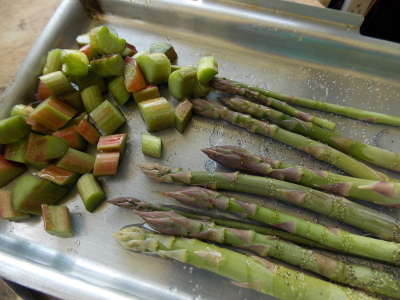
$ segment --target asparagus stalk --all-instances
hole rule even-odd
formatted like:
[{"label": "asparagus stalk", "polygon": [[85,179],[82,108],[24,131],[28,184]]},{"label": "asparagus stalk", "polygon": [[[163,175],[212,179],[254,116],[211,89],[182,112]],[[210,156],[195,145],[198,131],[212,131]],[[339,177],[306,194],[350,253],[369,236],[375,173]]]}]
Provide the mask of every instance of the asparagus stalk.
[{"label": "asparagus stalk", "polygon": [[259,233],[280,238],[291,242],[324,249],[336,250],[302,237],[280,230],[276,228],[256,225],[245,222],[235,221],[236,220],[214,218],[209,216],[197,214],[179,210],[159,204],[153,204],[129,197],[120,197],[106,201],[119,207],[136,211],[154,211],[173,212],[192,219],[197,219],[212,222],[219,225],[234,228],[245,230],[252,230]]},{"label": "asparagus stalk", "polygon": [[165,193],[167,195],[177,200],[182,203],[194,206],[206,208],[216,208],[228,211],[238,215],[265,223],[287,231],[293,234],[299,235],[335,249],[341,252],[355,255],[400,266],[400,244],[366,237],[350,233],[338,228],[333,228],[314,223],[304,219],[293,216],[264,207],[241,201],[233,197],[226,196],[214,191],[199,187],[189,187]]},{"label": "asparagus stalk", "polygon": [[355,159],[325,144],[310,139],[301,135],[289,131],[279,127],[277,125],[271,124],[255,119],[248,115],[232,111],[226,107],[200,99],[191,100],[194,112],[201,115],[210,117],[223,119],[231,123],[247,129],[252,132],[261,134],[286,144],[303,151],[313,156],[319,160],[329,163],[349,174],[355,177],[374,180],[384,181],[389,180],[388,176],[371,168]]},{"label": "asparagus stalk", "polygon": [[304,167],[287,164],[277,160],[273,160],[251,153],[244,149],[236,146],[230,146],[226,145],[203,149],[202,150],[206,155],[218,163],[236,170],[251,173],[258,175],[272,177],[276,179],[294,182],[298,183],[302,185],[338,194],[342,196],[371,202],[396,208],[400,208],[400,184],[388,181],[375,181],[340,175],[326,171],[321,171],[309,169]]},{"label": "asparagus stalk", "polygon": [[158,182],[177,183],[201,186],[217,190],[228,190],[249,193],[274,198],[294,204],[317,212],[336,219],[369,232],[384,240],[389,240],[400,241],[400,224],[397,220],[387,215],[361,205],[342,197],[339,197],[292,183],[287,182],[265,177],[242,174],[238,172],[231,173],[196,171],[184,171],[178,168],[173,168],[155,163],[139,164],[143,173],[151,179]]},{"label": "asparagus stalk", "polygon": [[213,242],[229,244],[234,246],[252,251],[263,257],[270,256],[323,276],[333,281],[349,285],[353,287],[361,289],[368,292],[377,293],[391,297],[400,298],[399,276],[365,266],[349,263],[296,245],[273,236],[263,235],[251,230],[244,230],[224,227],[216,225],[215,223],[191,219],[174,212],[163,212],[159,211],[151,212],[134,211],[140,216],[154,229],[165,234],[185,236]]},{"label": "asparagus stalk", "polygon": [[271,108],[242,99],[233,97],[227,97],[223,98],[219,98],[226,106],[235,111],[251,115],[253,117],[262,120],[267,120],[279,125],[288,130],[311,138],[324,143],[336,149],[352,155],[358,158],[379,166],[396,171],[400,171],[400,154],[360,142],[350,138],[341,136],[338,132],[331,131],[318,126],[312,123],[293,118]]},{"label": "asparagus stalk", "polygon": [[265,96],[274,98],[278,100],[293,104],[318,110],[325,111],[353,118],[372,123],[378,123],[391,125],[400,126],[400,117],[391,115],[385,114],[364,110],[328,103],[306,98],[287,95],[277,92],[263,89],[246,85],[246,84],[238,82],[226,78],[222,78],[237,88],[243,88]]},{"label": "asparagus stalk", "polygon": [[291,270],[258,257],[251,257],[193,239],[162,235],[139,227],[126,227],[113,234],[117,241],[124,249],[129,250],[155,253],[164,258],[170,258],[202,268],[233,280],[235,285],[248,288],[254,289],[262,293],[286,300],[294,300],[311,299],[315,300],[346,299],[377,299],[360,291],[343,287]]},{"label": "asparagus stalk", "polygon": [[210,82],[211,87],[218,91],[230,94],[233,94],[243,96],[275,109],[293,117],[298,118],[302,120],[307,122],[311,122],[321,127],[334,131],[336,124],[328,120],[320,118],[311,114],[302,111],[296,108],[291,107],[290,105],[285,102],[266,96],[258,92],[253,91],[248,88],[248,86],[242,86],[235,82],[229,80],[225,78],[214,77]]}]

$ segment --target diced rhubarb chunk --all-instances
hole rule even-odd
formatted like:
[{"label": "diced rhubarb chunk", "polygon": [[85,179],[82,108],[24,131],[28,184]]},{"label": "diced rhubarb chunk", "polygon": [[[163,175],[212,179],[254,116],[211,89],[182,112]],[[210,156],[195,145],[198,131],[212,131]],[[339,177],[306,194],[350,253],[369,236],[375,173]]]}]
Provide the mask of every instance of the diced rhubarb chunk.
[{"label": "diced rhubarb chunk", "polygon": [[67,152],[69,148],[67,141],[60,137],[47,135],[42,137],[36,141],[36,147],[37,147],[34,160],[37,162],[49,161],[50,160],[64,156]]},{"label": "diced rhubarb chunk", "polygon": [[91,70],[101,77],[107,77],[121,75],[124,73],[124,61],[120,54],[117,54],[113,55],[107,56],[97,59],[91,60],[90,64]]},{"label": "diced rhubarb chunk", "polygon": [[148,86],[135,92],[132,92],[133,97],[136,104],[137,104],[143,101],[160,97],[160,95],[158,87],[155,85],[150,85]]},{"label": "diced rhubarb chunk", "polygon": [[37,169],[41,169],[45,167],[50,164],[50,161],[40,162],[39,162],[35,160],[37,148],[37,141],[44,136],[42,135],[31,132],[28,137],[28,139],[25,154],[25,160],[28,165]]},{"label": "diced rhubarb chunk", "polygon": [[84,138],[77,130],[77,125],[73,125],[73,126],[68,127],[55,132],[51,135],[64,139],[67,142],[69,147],[79,150],[82,150],[86,148],[87,144],[86,140]]},{"label": "diced rhubarb chunk", "polygon": [[61,158],[60,158],[56,164],[56,166],[62,168],[75,172],[82,174],[88,173],[92,171],[94,164],[95,156],[89,154],[72,148],[69,148],[68,152]]},{"label": "diced rhubarb chunk", "polygon": [[27,123],[24,117],[20,115],[10,117],[0,120],[0,144],[6,144],[14,142],[18,140],[28,134],[30,130],[30,127]]},{"label": "diced rhubarb chunk", "polygon": [[87,141],[92,145],[96,145],[101,135],[97,129],[89,122],[87,118],[83,118],[78,124],[76,129],[79,134]]},{"label": "diced rhubarb chunk", "polygon": [[27,169],[25,165],[19,163],[6,160],[2,154],[0,154],[0,187],[2,187],[6,185],[26,171]]},{"label": "diced rhubarb chunk", "polygon": [[11,191],[5,190],[0,190],[0,217],[4,219],[6,219],[10,221],[18,221],[25,220],[29,218],[30,218],[30,214],[22,212],[15,211],[12,205],[11,196]]},{"label": "diced rhubarb chunk", "polygon": [[39,171],[37,175],[42,178],[52,182],[60,186],[72,187],[72,186],[76,184],[77,181],[81,175],[78,173],[58,167],[54,164],[52,164]]},{"label": "diced rhubarb chunk", "polygon": [[93,175],[97,176],[110,175],[114,175],[117,173],[119,162],[120,156],[120,152],[105,152],[101,153],[97,153],[93,171]]},{"label": "diced rhubarb chunk", "polygon": [[54,236],[65,238],[72,237],[73,235],[70,213],[68,207],[63,205],[55,205],[57,206],[43,204],[41,208],[42,209],[42,213],[44,224],[44,228],[46,232]]},{"label": "diced rhubarb chunk", "polygon": [[122,153],[124,152],[126,145],[127,134],[123,133],[121,134],[116,134],[104,136],[101,136],[98,142],[97,147],[97,151],[100,152],[111,152],[116,151]]},{"label": "diced rhubarb chunk", "polygon": [[77,189],[87,211],[92,212],[107,198],[97,178],[91,173],[87,173],[80,178],[77,183]]},{"label": "diced rhubarb chunk", "polygon": [[105,135],[109,135],[114,133],[122,124],[126,122],[126,120],[120,109],[107,100],[106,100],[89,114],[92,118],[96,125]]},{"label": "diced rhubarb chunk", "polygon": [[184,100],[178,103],[174,110],[174,120],[176,129],[181,133],[183,133],[188,125],[192,118],[192,108],[193,106],[191,102],[186,98]]},{"label": "diced rhubarb chunk", "polygon": [[148,85],[139,67],[137,62],[134,58],[127,56],[124,60],[125,65],[124,74],[123,73],[125,86],[128,92],[133,92],[144,88]]},{"label": "diced rhubarb chunk", "polygon": [[7,144],[4,147],[4,151],[3,153],[6,160],[17,162],[25,164],[26,162],[25,158],[25,154],[27,146],[27,138],[23,138],[15,142]]}]

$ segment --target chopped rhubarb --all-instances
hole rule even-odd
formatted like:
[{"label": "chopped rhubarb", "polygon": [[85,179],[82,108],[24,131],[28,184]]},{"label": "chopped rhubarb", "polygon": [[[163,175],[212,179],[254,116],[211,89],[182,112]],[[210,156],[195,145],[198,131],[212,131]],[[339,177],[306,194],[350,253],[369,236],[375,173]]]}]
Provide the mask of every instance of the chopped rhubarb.
[{"label": "chopped rhubarb", "polygon": [[85,149],[87,145],[86,141],[82,135],[77,131],[77,125],[73,125],[71,126],[66,128],[60,129],[60,130],[53,133],[52,135],[63,139],[67,142],[69,147],[79,150],[81,150]]},{"label": "chopped rhubarb", "polygon": [[148,156],[156,158],[161,158],[162,156],[162,139],[159,137],[146,133],[142,133],[141,138],[141,143],[142,153]]},{"label": "chopped rhubarb", "polygon": [[125,65],[124,74],[123,72],[125,86],[128,92],[134,92],[144,88],[148,85],[139,67],[137,62],[134,58],[127,56],[124,60]]},{"label": "chopped rhubarb", "polygon": [[2,154],[0,154],[0,187],[2,187],[6,185],[26,171],[27,169],[25,165],[15,162],[6,160]]},{"label": "chopped rhubarb", "polygon": [[123,76],[122,75],[114,77],[110,82],[109,80],[108,86],[109,90],[113,96],[116,102],[120,105],[122,105],[126,103],[130,97],[131,93],[127,90],[125,85]]},{"label": "chopped rhubarb", "polygon": [[97,178],[91,173],[87,173],[80,178],[77,183],[77,189],[87,211],[92,212],[107,198]]},{"label": "chopped rhubarb", "polygon": [[135,46],[128,43],[126,43],[126,47],[124,51],[121,54],[122,57],[131,56],[135,55],[137,52],[138,54],[138,52]]},{"label": "chopped rhubarb", "polygon": [[6,144],[14,142],[27,135],[30,131],[30,127],[27,123],[25,118],[21,115],[17,115],[0,120],[0,144]]},{"label": "chopped rhubarb", "polygon": [[69,148],[68,144],[66,140],[60,137],[48,135],[46,135],[36,140],[36,151],[34,161],[39,162],[48,161],[54,159],[64,156],[67,152]]},{"label": "chopped rhubarb", "polygon": [[57,96],[70,93],[74,91],[75,90],[71,83],[68,79],[63,73],[62,71],[56,71],[40,76],[39,78],[43,83],[50,91],[53,95]]},{"label": "chopped rhubarb", "polygon": [[143,101],[160,97],[160,95],[159,90],[157,85],[150,85],[142,89],[132,93],[135,103],[137,104]]},{"label": "chopped rhubarb", "polygon": [[90,66],[89,67],[88,72],[86,76],[78,78],[76,78],[76,83],[78,86],[80,91],[81,91],[88,87],[93,85],[97,85],[99,86],[102,93],[106,92],[108,87],[105,78],[102,77],[98,75],[94,72]]},{"label": "chopped rhubarb", "polygon": [[104,100],[100,87],[97,85],[93,85],[84,89],[81,93],[82,99],[85,109],[86,112],[89,113],[91,112],[103,102]]},{"label": "chopped rhubarb", "polygon": [[150,131],[158,130],[170,127],[174,125],[174,118],[172,109],[170,103],[163,97],[158,97],[160,98],[151,99],[141,102],[138,104],[141,115],[146,125],[147,130]]},{"label": "chopped rhubarb", "polygon": [[112,76],[121,75],[124,73],[124,61],[120,54],[113,54],[115,55],[106,56],[102,58],[96,59],[90,61],[90,66],[93,71],[94,72],[98,75],[102,77],[108,77]]},{"label": "chopped rhubarb", "polygon": [[88,71],[88,67],[89,61],[88,57],[82,52],[78,50],[63,49],[61,54],[62,68],[63,73],[67,76],[76,77],[82,77],[86,75]]},{"label": "chopped rhubarb", "polygon": [[103,54],[115,54],[120,53],[124,51],[126,47],[126,41],[118,37],[115,31],[116,30],[112,30],[105,26],[100,26],[92,29],[89,33],[90,44],[94,47],[97,52]]},{"label": "chopped rhubarb", "polygon": [[99,139],[101,135],[97,129],[89,122],[87,118],[83,118],[79,123],[76,128],[77,132],[87,141],[91,144],[93,145],[97,144]]},{"label": "chopped rhubarb", "polygon": [[92,171],[94,164],[95,158],[93,155],[71,148],[69,148],[68,152],[61,158],[60,158],[56,164],[56,166],[62,168],[75,172],[82,174],[88,173]]},{"label": "chopped rhubarb", "polygon": [[26,164],[25,155],[25,154],[27,146],[27,141],[28,139],[24,137],[17,141],[12,143],[6,144],[4,147],[4,152],[3,150],[4,158],[7,160]]},{"label": "chopped rhubarb", "polygon": [[53,49],[49,51],[47,55],[45,64],[43,70],[43,75],[57,71],[61,71],[62,67],[61,56],[62,50],[60,49]]},{"label": "chopped rhubarb", "polygon": [[63,205],[47,205],[43,204],[41,207],[43,220],[44,222],[44,227],[45,231],[51,235],[59,237],[64,238],[72,237],[73,235],[70,213],[68,207]]},{"label": "chopped rhubarb", "polygon": [[176,129],[181,133],[183,133],[188,125],[192,118],[192,110],[193,106],[191,102],[186,98],[184,100],[178,103],[174,110],[174,121]]},{"label": "chopped rhubarb", "polygon": [[168,80],[168,87],[171,94],[174,98],[180,101],[184,98],[189,96],[192,92],[192,88],[197,71],[194,66],[188,65],[177,70],[171,73]]},{"label": "chopped rhubarb", "polygon": [[41,169],[49,165],[51,161],[39,162],[35,160],[37,148],[37,141],[43,137],[43,135],[31,132],[28,137],[27,146],[26,144],[25,160],[28,165],[37,169]]},{"label": "chopped rhubarb", "polygon": [[171,65],[170,61],[166,55],[162,53],[151,53],[147,55],[143,55],[137,58],[138,64],[148,84],[157,84],[166,83],[171,73]]},{"label": "chopped rhubarb", "polygon": [[126,120],[119,108],[117,107],[107,100],[106,99],[103,103],[90,113],[91,118],[92,118],[96,125],[105,135],[109,135],[114,133]]},{"label": "chopped rhubarb", "polygon": [[209,56],[205,56],[200,59],[198,63],[198,67],[197,76],[198,81],[203,84],[207,84],[214,76],[218,74],[218,64],[214,58],[215,57]]},{"label": "chopped rhubarb", "polygon": [[74,91],[67,94],[60,95],[59,94],[58,99],[61,100],[79,112],[83,112],[86,110],[85,109],[81,95],[81,92],[77,90],[74,90]]},{"label": "chopped rhubarb", "polygon": [[42,178],[52,182],[60,186],[73,187],[71,186],[75,185],[81,174],[68,170],[58,167],[55,164],[51,164],[38,172],[37,175]]},{"label": "chopped rhubarb", "polygon": [[13,107],[10,114],[11,116],[15,116],[19,115],[25,117],[27,117],[33,109],[31,106],[29,106],[22,104],[18,104],[14,106]]},{"label": "chopped rhubarb", "polygon": [[80,51],[86,55],[89,61],[98,57],[98,53],[97,53],[92,45],[88,44],[85,45],[79,48],[79,52]]},{"label": "chopped rhubarb", "polygon": [[166,55],[171,62],[177,59],[177,54],[174,48],[171,44],[163,42],[156,42],[151,45],[150,50],[151,53],[162,53]]},{"label": "chopped rhubarb", "polygon": [[6,219],[10,221],[18,221],[25,220],[30,218],[30,214],[22,212],[15,211],[12,205],[11,196],[11,191],[5,190],[0,190],[0,217],[4,219]]},{"label": "chopped rhubarb", "polygon": [[124,152],[126,145],[126,141],[127,137],[125,133],[121,133],[123,134],[116,134],[104,136],[101,136],[98,142],[97,147],[97,151],[100,152],[111,152],[116,151],[122,153]]},{"label": "chopped rhubarb", "polygon": [[97,153],[93,171],[93,175],[97,176],[110,175],[115,175],[117,172],[118,167],[120,158],[120,152],[115,151],[113,152],[109,152]]}]

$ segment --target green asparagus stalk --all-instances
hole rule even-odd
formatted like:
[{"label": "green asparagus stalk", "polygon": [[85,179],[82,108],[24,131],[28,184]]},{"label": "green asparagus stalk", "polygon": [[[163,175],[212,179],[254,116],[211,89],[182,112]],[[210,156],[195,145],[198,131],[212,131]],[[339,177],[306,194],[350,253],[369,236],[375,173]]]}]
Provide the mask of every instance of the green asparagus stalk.
[{"label": "green asparagus stalk", "polygon": [[341,175],[326,171],[313,170],[304,167],[287,164],[277,160],[272,160],[247,151],[245,149],[235,146],[224,145],[211,148],[201,149],[205,154],[216,162],[235,170],[251,173],[258,175],[271,177],[276,179],[294,182],[306,186],[337,194],[343,196],[388,206],[395,208],[400,208],[400,184],[388,181],[375,181],[346,176]]},{"label": "green asparagus stalk", "polygon": [[212,222],[219,225],[234,228],[245,230],[252,230],[259,233],[272,236],[278,237],[287,241],[308,246],[324,249],[336,250],[302,237],[280,230],[276,228],[257,225],[246,222],[242,222],[230,219],[221,219],[189,212],[183,211],[159,204],[153,204],[129,197],[120,197],[106,201],[119,207],[136,211],[155,211],[174,212],[188,218],[202,220]]},{"label": "green asparagus stalk", "polygon": [[191,219],[174,212],[163,212],[159,211],[151,212],[134,211],[142,218],[154,229],[162,233],[173,235],[185,236],[213,242],[229,244],[234,246],[252,251],[263,257],[270,256],[323,276],[332,281],[349,285],[353,287],[361,289],[368,292],[377,293],[391,297],[400,298],[399,276],[385,271],[381,271],[370,267],[345,262],[333,257],[322,254],[286,241],[273,236],[263,235],[251,230],[244,230],[224,227],[216,225],[215,223]]},{"label": "green asparagus stalk", "polygon": [[266,96],[258,92],[253,91],[248,88],[248,86],[242,86],[226,78],[222,78],[214,77],[209,83],[213,89],[221,92],[243,96],[267,106],[271,107],[275,109],[293,117],[298,118],[302,120],[307,122],[311,122],[321,127],[334,131],[336,124],[326,119],[320,118],[309,113],[304,112],[296,108],[294,108],[285,102]]},{"label": "green asparagus stalk", "polygon": [[244,88],[254,92],[265,96],[274,98],[278,100],[293,104],[318,110],[325,111],[353,118],[372,123],[378,123],[391,125],[400,126],[400,117],[391,115],[353,108],[320,101],[315,100],[306,98],[287,95],[277,92],[249,86],[245,84],[224,78],[225,80],[229,82],[237,88]]},{"label": "green asparagus stalk", "polygon": [[329,163],[349,174],[355,177],[374,180],[384,181],[389,180],[388,176],[371,168],[357,160],[323,143],[315,141],[303,136],[284,129],[276,125],[267,123],[256,119],[248,115],[232,111],[226,107],[200,99],[191,100],[193,107],[193,111],[197,114],[214,118],[221,118],[231,123],[247,129],[252,132],[261,134],[286,144],[303,151],[313,156],[319,160]]},{"label": "green asparagus stalk", "polygon": [[240,98],[230,97],[218,98],[228,107],[237,112],[248,114],[257,119],[270,121],[288,130],[327,144],[336,149],[352,155],[358,158],[379,166],[396,171],[400,171],[400,154],[360,142],[350,138],[341,136],[338,132],[334,132],[323,128],[316,125],[311,122],[306,122],[289,116],[265,106],[254,103]]},{"label": "green asparagus stalk", "polygon": [[325,300],[377,299],[360,291],[354,290],[336,285],[304,274],[300,272],[291,270],[258,257],[251,257],[193,239],[162,235],[139,227],[126,227],[113,234],[117,241],[124,249],[129,250],[155,253],[164,258],[171,258],[221,275],[233,280],[235,285],[242,287],[254,289],[260,292],[285,300],[300,300],[304,299]]},{"label": "green asparagus stalk", "polygon": [[270,197],[291,203],[298,206],[312,210],[367,231],[384,240],[389,240],[400,241],[400,224],[396,219],[377,211],[351,201],[345,198],[329,194],[292,183],[264,177],[242,174],[238,172],[231,173],[196,171],[184,171],[179,168],[173,168],[155,163],[139,164],[143,173],[151,179],[158,182],[173,183],[202,186],[216,190],[228,190],[253,194]]},{"label": "green asparagus stalk", "polygon": [[169,196],[185,204],[205,208],[216,208],[228,211],[238,215],[265,223],[320,243],[344,253],[355,255],[400,266],[400,244],[366,237],[350,233],[338,228],[333,228],[321,225],[307,220],[254,204],[241,201],[233,197],[225,196],[217,192],[207,189],[199,187],[188,187],[165,193],[165,195]]}]

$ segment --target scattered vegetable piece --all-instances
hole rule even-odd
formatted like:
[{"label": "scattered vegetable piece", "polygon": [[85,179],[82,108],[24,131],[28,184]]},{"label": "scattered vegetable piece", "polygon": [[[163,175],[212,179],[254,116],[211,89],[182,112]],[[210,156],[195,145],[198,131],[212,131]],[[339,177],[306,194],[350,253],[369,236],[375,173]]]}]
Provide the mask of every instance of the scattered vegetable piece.
[{"label": "scattered vegetable piece", "polygon": [[214,78],[214,76],[218,74],[218,64],[214,58],[214,57],[210,56],[207,56],[203,57],[199,60],[197,68],[198,68],[197,74],[197,78],[199,82],[203,84],[207,84],[210,80]]},{"label": "scattered vegetable piece", "polygon": [[66,141],[69,147],[79,150],[83,150],[87,147],[87,143],[83,136],[79,133],[77,129],[77,125],[73,125],[68,127],[67,127],[53,133],[52,135],[63,139]]},{"label": "scattered vegetable piece", "polygon": [[132,93],[135,103],[137,104],[140,102],[151,99],[160,97],[160,95],[159,90],[157,85],[150,85],[140,90],[136,91]]},{"label": "scattered vegetable piece", "polygon": [[25,220],[30,218],[30,214],[22,212],[15,211],[12,205],[11,196],[11,191],[5,190],[0,190],[0,217],[4,219],[6,219],[10,221],[18,221]]},{"label": "scattered vegetable piece", "polygon": [[96,59],[90,61],[90,66],[93,71],[93,72],[102,77],[107,77],[119,75],[123,75],[125,67],[124,66],[124,61],[120,54],[113,54],[115,55],[106,56],[102,58]]},{"label": "scattered vegetable piece", "polygon": [[171,73],[168,80],[168,84],[169,90],[172,96],[179,101],[189,96],[192,92],[193,83],[196,75],[197,69],[193,66],[189,65],[181,68]]},{"label": "scattered vegetable piece", "polygon": [[87,173],[78,180],[77,185],[78,192],[82,200],[87,211],[92,212],[107,198],[97,178],[91,173]]},{"label": "scattered vegetable piece", "polygon": [[141,138],[141,143],[142,153],[151,157],[157,158],[161,158],[162,156],[162,139],[159,137],[146,133],[142,133]]},{"label": "scattered vegetable piece", "polygon": [[45,231],[51,235],[59,237],[64,238],[72,237],[73,235],[72,225],[69,210],[67,206],[61,205],[54,206],[52,205],[44,205],[44,203],[41,207],[44,224]]},{"label": "scattered vegetable piece", "polygon": [[58,167],[54,164],[52,164],[48,166],[39,171],[37,175],[42,178],[52,182],[60,186],[65,186],[70,188],[71,187],[76,184],[77,181],[81,175],[79,173],[68,170]]},{"label": "scattered vegetable piece", "polygon": [[75,90],[71,83],[68,79],[63,73],[62,71],[56,71],[40,76],[39,78],[47,88],[51,91],[52,95],[58,96],[61,95],[70,93],[74,91]]},{"label": "scattered vegetable piece", "polygon": [[25,165],[15,162],[6,160],[2,154],[0,154],[0,187],[2,187],[6,185],[26,171],[27,169]]},{"label": "scattered vegetable piece", "polygon": [[57,71],[61,71],[62,69],[62,65],[61,56],[62,50],[60,49],[53,49],[49,51],[47,55],[45,64],[43,70],[43,75]]},{"label": "scattered vegetable piece", "polygon": [[121,133],[123,134],[118,134],[103,136],[100,137],[97,146],[97,151],[100,152],[111,152],[116,151],[121,153],[125,153],[124,152],[126,145],[126,141],[127,137],[125,133]]},{"label": "scattered vegetable piece", "polygon": [[90,115],[98,128],[107,135],[113,134],[126,120],[119,108],[117,107],[107,100],[106,100],[89,114]]},{"label": "scattered vegetable piece", "polygon": [[10,117],[0,120],[0,144],[6,144],[14,142],[18,140],[28,134],[30,130],[30,126],[27,123],[24,117],[20,115]]},{"label": "scattered vegetable piece", "polygon": [[4,147],[4,152],[3,150],[4,158],[7,160],[21,163],[25,164],[26,162],[25,158],[25,154],[27,146],[27,137],[24,137],[17,141],[12,143],[6,144]]},{"label": "scattered vegetable piece", "polygon": [[81,93],[82,99],[85,109],[86,112],[89,113],[91,112],[101,104],[104,100],[100,87],[97,85],[93,85],[84,89]]},{"label": "scattered vegetable piece", "polygon": [[127,91],[132,92],[145,88],[147,85],[147,83],[138,65],[137,61],[133,58],[129,57],[125,57],[124,61],[125,65],[124,74],[123,73],[124,83]]},{"label": "scattered vegetable piece", "polygon": [[187,127],[192,118],[192,110],[193,106],[191,102],[187,99],[184,99],[184,100],[178,103],[174,110],[174,123],[177,130],[181,133],[183,133]]},{"label": "scattered vegetable piece", "polygon": [[120,75],[115,77],[108,83],[108,88],[115,100],[119,105],[123,105],[127,102],[129,98],[131,93],[127,90],[124,81],[124,76]]},{"label": "scattered vegetable piece", "polygon": [[77,132],[87,141],[91,144],[93,145],[97,144],[98,141],[101,135],[97,129],[89,122],[87,117],[84,117],[79,123],[76,128]]},{"label": "scattered vegetable piece", "polygon": [[170,61],[166,55],[161,53],[150,53],[152,54],[138,56],[137,60],[138,64],[146,80],[149,85],[155,84],[159,84],[167,82],[169,77],[171,73],[171,65]]},{"label": "scattered vegetable piece", "polygon": [[60,158],[56,164],[56,166],[62,168],[75,172],[82,174],[88,173],[92,171],[94,164],[95,158],[93,155],[71,148],[69,148],[68,152],[61,158]]},{"label": "scattered vegetable piece", "polygon": [[151,99],[143,101],[138,104],[141,115],[146,125],[147,131],[153,131],[162,129],[167,128],[174,125],[174,120],[173,111],[169,102],[163,97]]},{"label": "scattered vegetable piece", "polygon": [[118,151],[114,151],[112,152],[107,152],[97,153],[96,158],[94,165],[93,174],[95,176],[110,175],[114,175],[117,173],[120,157],[120,152]]},{"label": "scattered vegetable piece", "polygon": [[46,135],[36,140],[36,148],[34,160],[37,162],[41,162],[50,160],[64,156],[68,152],[69,146],[66,140],[60,137],[54,136]]},{"label": "scattered vegetable piece", "polygon": [[69,50],[62,50],[61,56],[62,68],[63,73],[67,76],[76,77],[82,77],[86,75],[88,71],[88,67],[89,61],[88,57],[82,52],[78,50],[71,50],[67,49]]},{"label": "scattered vegetable piece", "polygon": [[114,30],[110,30],[108,27],[104,26],[94,27],[91,31],[90,29],[89,35],[90,43],[98,53],[105,54],[116,54],[120,53],[124,51],[126,47],[126,41],[119,38]]},{"label": "scattered vegetable piece", "polygon": [[174,48],[171,44],[163,42],[156,42],[158,43],[153,43],[150,48],[150,53],[162,53],[166,55],[171,62],[177,59],[177,54]]}]

